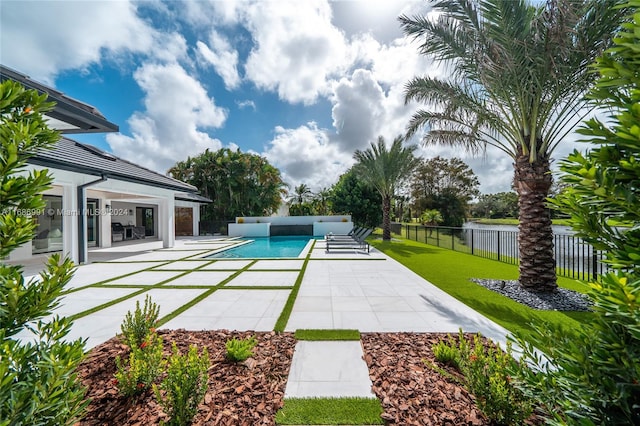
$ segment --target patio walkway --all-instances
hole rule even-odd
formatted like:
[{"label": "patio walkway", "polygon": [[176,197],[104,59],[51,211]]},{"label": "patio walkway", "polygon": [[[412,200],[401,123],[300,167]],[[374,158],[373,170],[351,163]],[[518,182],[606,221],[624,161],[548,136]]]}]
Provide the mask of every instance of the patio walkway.
[{"label": "patio walkway", "polygon": [[[162,249],[159,241],[91,250],[90,258],[94,263],[80,266],[68,286],[69,291],[56,313],[76,317],[69,338],[87,337],[87,350],[118,334],[124,316],[148,295],[160,306],[161,328],[184,328],[190,330],[216,329],[272,331],[297,281],[301,280],[294,306],[286,326],[287,332],[299,329],[357,329],[363,332],[457,332],[460,327],[466,332],[479,332],[504,346],[508,331],[448,295],[402,265],[375,249],[368,253],[354,251],[326,252],[320,243],[313,250],[309,244],[299,259],[213,259],[206,256],[237,243],[232,239],[197,238],[178,239],[174,248]],[[307,343],[313,343],[328,348],[332,342],[298,342],[287,395],[326,396],[328,389],[340,383],[320,383],[340,378],[348,361],[337,367],[332,363],[326,363],[312,374],[301,369],[318,351],[309,349]],[[362,396],[362,386],[352,382],[355,396]],[[30,264],[25,271],[34,274],[39,268],[38,264]]]}]

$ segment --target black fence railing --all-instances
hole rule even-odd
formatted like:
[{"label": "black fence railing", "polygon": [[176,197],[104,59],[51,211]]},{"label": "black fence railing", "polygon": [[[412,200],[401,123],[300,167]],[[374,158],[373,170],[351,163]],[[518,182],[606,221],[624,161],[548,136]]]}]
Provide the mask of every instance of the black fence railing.
[{"label": "black fence railing", "polygon": [[[433,226],[413,225],[406,224],[399,228],[394,224],[401,232],[407,239],[503,262],[515,265],[519,265],[518,236],[518,231]],[[603,253],[594,249],[580,238],[570,234],[554,234],[554,247],[557,272],[559,276],[583,280],[593,280],[607,271],[606,265],[601,262],[604,257]]]}]

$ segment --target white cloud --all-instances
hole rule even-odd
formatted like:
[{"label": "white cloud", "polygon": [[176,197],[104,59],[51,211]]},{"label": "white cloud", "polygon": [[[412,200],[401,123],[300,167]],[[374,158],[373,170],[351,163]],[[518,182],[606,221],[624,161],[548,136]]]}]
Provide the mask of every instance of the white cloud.
[{"label": "white cloud", "polygon": [[319,96],[328,93],[328,80],[339,72],[345,70],[350,60],[346,56],[348,51],[343,33],[331,24],[331,6],[325,1],[309,1],[300,2],[263,2],[253,3],[244,10],[245,24],[253,36],[255,45],[250,53],[245,66],[245,77],[255,83],[258,88],[276,91],[281,99],[291,103],[313,104]]},{"label": "white cloud", "polygon": [[332,143],[326,131],[317,127],[316,123],[309,123],[294,129],[286,129],[279,126],[275,128],[275,136],[263,154],[268,159],[270,163],[279,168],[283,174],[283,179],[293,187],[303,183],[307,184],[314,191],[333,185],[344,171],[354,163],[350,154],[345,154],[339,151],[338,147]]},{"label": "white cloud", "polygon": [[197,49],[199,54],[206,62],[211,64],[224,81],[225,87],[229,90],[237,88],[241,81],[237,70],[238,60],[238,53],[230,44],[226,38],[214,30],[210,33],[209,46],[199,40],[197,43]]},{"label": "white cloud", "polygon": [[250,108],[256,111],[256,105],[254,101],[250,100],[245,100],[243,101],[236,101],[237,106],[241,109]]},{"label": "white cloud", "polygon": [[219,140],[211,138],[203,129],[220,128],[226,120],[226,111],[216,105],[199,82],[192,77],[179,65],[174,63],[165,65],[145,64],[135,72],[134,77],[145,93],[144,103],[146,111],[134,113],[128,121],[133,136],[118,134],[108,134],[106,138],[114,153],[124,158],[157,171],[164,172],[176,162],[184,159],[188,156],[198,154],[206,149],[219,149],[222,145]]},{"label": "white cloud", "polygon": [[0,49],[2,63],[30,75],[38,80],[50,83],[60,70],[85,68],[91,64],[100,62],[104,54],[118,55],[127,52],[141,52],[150,51],[154,41],[154,31],[142,20],[138,17],[135,5],[127,1],[107,2],[85,2],[75,1],[69,2],[47,1],[3,1],[0,16],[2,31],[2,39]]}]

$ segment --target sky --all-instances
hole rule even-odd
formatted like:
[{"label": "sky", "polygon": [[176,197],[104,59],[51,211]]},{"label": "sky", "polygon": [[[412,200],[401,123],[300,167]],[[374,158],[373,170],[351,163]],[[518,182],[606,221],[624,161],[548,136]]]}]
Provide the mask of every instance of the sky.
[{"label": "sky", "polygon": [[[389,142],[405,132],[407,122],[420,105],[404,102],[404,85],[416,75],[443,76],[443,68],[418,52],[416,42],[404,36],[397,20],[398,15],[426,15],[430,9],[425,1],[381,0],[328,2],[323,0],[278,1],[216,0],[180,1],[0,0],[0,63],[95,107],[110,121],[119,125],[119,133],[71,136],[76,139],[163,174],[177,162],[210,149],[229,148],[259,154],[279,169],[291,189],[303,183],[315,191],[331,186],[354,163],[353,152],[366,149],[381,135]],[[510,190],[513,173],[512,158],[492,149],[476,157],[458,148],[420,146],[417,152],[421,157],[460,157],[478,176],[483,194]],[[419,143],[419,134],[407,143]]]}]

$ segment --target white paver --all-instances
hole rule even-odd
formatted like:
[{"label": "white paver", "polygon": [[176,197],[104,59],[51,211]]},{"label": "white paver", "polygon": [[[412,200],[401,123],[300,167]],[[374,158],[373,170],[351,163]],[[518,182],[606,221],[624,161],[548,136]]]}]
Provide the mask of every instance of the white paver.
[{"label": "white paver", "polygon": [[249,270],[283,270],[287,269],[294,270],[299,270],[303,267],[304,260],[286,260],[260,260],[250,267]]},{"label": "white paver", "polygon": [[158,266],[152,269],[157,270],[191,270],[204,266],[211,261],[207,261],[193,260],[194,261],[188,260],[190,261],[176,261]]},{"label": "white paver", "polygon": [[218,270],[222,269],[227,270],[237,270],[242,269],[248,265],[253,261],[251,260],[216,260],[216,261],[202,268],[202,270]]},{"label": "white paver", "polygon": [[70,340],[76,339],[80,337],[84,338],[88,338],[87,345],[87,350],[113,337],[120,332],[120,326],[127,312],[135,310],[136,301],[140,301],[142,307],[147,294],[151,296],[152,301],[158,304],[160,311],[160,317],[168,314],[185,304],[207,290],[183,289],[178,291],[167,289],[154,289],[84,317],[75,320],[68,338]]},{"label": "white paver", "polygon": [[62,316],[68,316],[80,313],[119,298],[140,290],[136,288],[112,288],[97,287],[93,288],[86,288],[63,296],[61,304],[55,312]]},{"label": "white paver", "polygon": [[169,283],[171,285],[200,285],[215,286],[236,272],[232,271],[195,271],[179,277]]},{"label": "white paver", "polygon": [[173,250],[175,251],[165,250],[158,250],[150,252],[133,255],[129,257],[121,259],[121,261],[151,261],[168,260],[166,261],[183,259],[184,258],[206,253],[206,251],[198,251],[200,250],[189,251]]},{"label": "white paver", "polygon": [[106,285],[124,284],[129,285],[154,285],[184,273],[185,272],[173,271],[143,271],[128,276],[104,283]]},{"label": "white paver", "polygon": [[285,392],[285,398],[332,397],[365,397],[376,398],[371,389],[372,383],[369,377],[368,368],[363,358],[363,351],[360,341],[299,341],[296,345]]},{"label": "white paver", "polygon": [[257,287],[270,286],[294,286],[299,273],[294,271],[260,271],[256,272],[244,271],[225,285],[226,287],[243,286],[253,286]]},{"label": "white paver", "polygon": [[157,262],[146,262],[144,263],[96,263],[84,265],[76,270],[72,278],[65,288],[68,289],[77,288],[96,283],[100,281],[106,280],[137,271],[143,270],[158,264]]},{"label": "white paver", "polygon": [[223,289],[216,291],[204,300],[195,305],[163,326],[165,328],[184,328],[190,330],[218,329],[269,331],[273,330],[275,323],[283,309],[290,292],[289,290],[231,290]]}]

